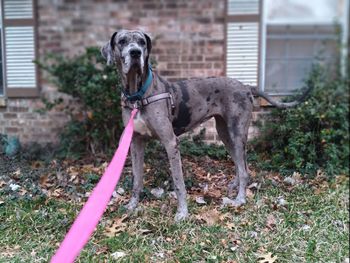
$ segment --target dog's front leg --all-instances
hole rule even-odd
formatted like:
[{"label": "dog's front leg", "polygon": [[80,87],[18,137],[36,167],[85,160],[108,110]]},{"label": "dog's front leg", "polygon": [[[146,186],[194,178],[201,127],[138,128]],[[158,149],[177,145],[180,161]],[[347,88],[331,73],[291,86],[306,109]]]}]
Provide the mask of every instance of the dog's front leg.
[{"label": "dog's front leg", "polygon": [[132,169],[133,171],[133,183],[132,196],[126,208],[131,211],[135,209],[139,202],[140,191],[141,192],[143,188],[143,171],[144,157],[145,141],[139,135],[135,134],[131,144]]},{"label": "dog's front leg", "polygon": [[170,163],[170,167],[173,181],[178,201],[178,205],[177,210],[175,217],[175,221],[180,221],[185,219],[188,215],[188,211],[186,197],[186,191],[184,182],[183,173],[178,141],[177,137],[172,133],[170,137],[162,140],[162,142],[165,147],[168,157]]}]

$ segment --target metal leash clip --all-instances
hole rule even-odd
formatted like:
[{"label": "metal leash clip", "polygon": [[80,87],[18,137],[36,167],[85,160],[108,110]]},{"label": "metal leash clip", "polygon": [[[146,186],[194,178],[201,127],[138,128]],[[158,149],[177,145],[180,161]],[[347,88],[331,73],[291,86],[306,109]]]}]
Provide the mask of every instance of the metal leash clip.
[{"label": "metal leash clip", "polygon": [[136,100],[132,105],[133,109],[141,109],[143,105],[142,106],[142,101],[138,100]]}]

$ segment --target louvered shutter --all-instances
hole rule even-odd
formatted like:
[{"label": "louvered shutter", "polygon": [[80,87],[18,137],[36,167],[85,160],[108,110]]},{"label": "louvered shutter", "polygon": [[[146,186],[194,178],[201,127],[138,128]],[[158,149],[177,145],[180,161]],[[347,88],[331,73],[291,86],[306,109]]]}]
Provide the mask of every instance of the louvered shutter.
[{"label": "louvered shutter", "polygon": [[259,48],[260,22],[261,7],[262,3],[258,0],[227,0],[227,7],[226,40],[227,38],[226,49],[226,76],[237,79],[246,84],[257,86],[258,82]]},{"label": "louvered shutter", "polygon": [[8,97],[29,97],[38,96],[38,82],[37,67],[33,62],[37,56],[36,41],[35,10],[35,0],[2,0],[2,7],[4,46],[5,75],[6,93]]}]

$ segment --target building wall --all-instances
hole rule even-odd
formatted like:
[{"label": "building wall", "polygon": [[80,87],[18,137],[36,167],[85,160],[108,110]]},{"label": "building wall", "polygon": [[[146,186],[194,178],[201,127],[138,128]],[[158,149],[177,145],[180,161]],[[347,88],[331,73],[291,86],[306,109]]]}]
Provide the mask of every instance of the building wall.
[{"label": "building wall", "polygon": [[[123,28],[128,29],[141,29],[150,34],[153,41],[152,57],[157,61],[157,69],[159,73],[170,81],[190,77],[224,76],[224,32],[225,12],[224,8],[225,0],[161,0],[124,1],[120,0],[38,0],[38,41],[40,58],[48,53],[53,52],[68,56],[76,55],[88,46],[101,46],[108,41],[112,33]],[[41,114],[36,111],[43,106],[40,99],[9,99],[6,108],[0,108],[0,133],[18,136],[23,143],[34,141],[43,143],[48,142],[57,142],[59,131],[70,118],[61,111],[55,110],[46,114]],[[51,98],[57,97],[56,89],[46,80],[42,73],[41,88],[43,96]],[[206,126],[208,140],[216,140],[216,135],[212,119]],[[253,128],[251,132],[257,132]]]}]

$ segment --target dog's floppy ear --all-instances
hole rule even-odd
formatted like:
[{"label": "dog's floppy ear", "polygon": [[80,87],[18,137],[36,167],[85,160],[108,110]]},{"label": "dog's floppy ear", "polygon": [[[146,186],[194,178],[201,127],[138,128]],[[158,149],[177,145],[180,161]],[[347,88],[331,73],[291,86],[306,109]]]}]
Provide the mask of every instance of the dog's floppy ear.
[{"label": "dog's floppy ear", "polygon": [[145,33],[143,33],[146,39],[147,44],[147,48],[148,54],[149,56],[152,48],[151,38]]},{"label": "dog's floppy ear", "polygon": [[110,44],[112,49],[112,51],[114,51],[115,43],[114,38],[115,40],[115,38],[118,33],[119,32],[114,32],[110,40]]},{"label": "dog's floppy ear", "polygon": [[114,41],[115,37],[117,34],[117,32],[114,32],[109,42],[106,43],[101,49],[101,53],[103,57],[107,60],[107,65],[111,65],[115,62],[114,53],[114,48],[115,44]]}]

